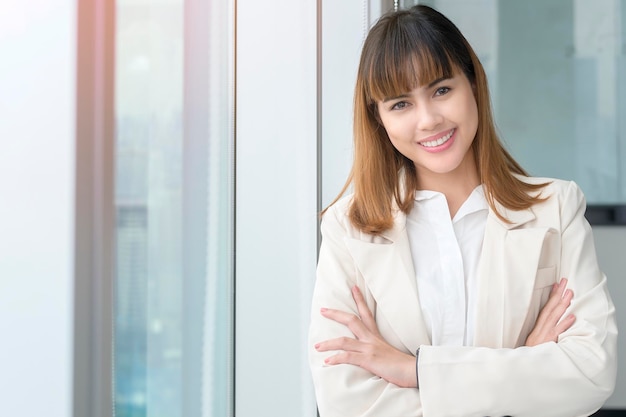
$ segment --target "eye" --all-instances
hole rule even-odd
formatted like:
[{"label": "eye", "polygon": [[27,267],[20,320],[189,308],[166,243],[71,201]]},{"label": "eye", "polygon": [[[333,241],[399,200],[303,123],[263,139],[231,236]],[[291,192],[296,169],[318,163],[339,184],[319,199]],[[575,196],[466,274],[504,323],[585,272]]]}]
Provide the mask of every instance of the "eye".
[{"label": "eye", "polygon": [[391,110],[402,110],[409,106],[409,105],[410,104],[405,101],[400,101],[396,103],[391,107]]},{"label": "eye", "polygon": [[436,89],[435,94],[435,96],[441,96],[447,94],[451,89],[451,88],[443,86]]}]

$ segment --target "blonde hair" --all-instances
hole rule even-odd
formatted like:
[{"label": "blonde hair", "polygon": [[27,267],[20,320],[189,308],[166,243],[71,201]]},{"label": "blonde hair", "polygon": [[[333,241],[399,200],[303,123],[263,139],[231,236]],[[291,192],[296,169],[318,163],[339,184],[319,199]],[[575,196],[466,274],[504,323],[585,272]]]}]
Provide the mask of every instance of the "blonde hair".
[{"label": "blonde hair", "polygon": [[514,175],[528,175],[504,148],[497,135],[492,116],[488,86],[483,67],[470,45],[455,25],[443,15],[427,6],[419,5],[407,10],[402,10],[385,15],[370,30],[363,46],[357,77],[354,98],[354,161],[349,177],[335,202],[344,194],[352,183],[354,192],[349,212],[350,222],[362,232],[377,235],[392,227],[394,206],[407,214],[413,206],[414,192],[417,187],[417,175],[413,162],[397,151],[390,141],[378,115],[377,102],[385,98],[398,96],[442,77],[451,78],[455,70],[463,72],[473,87],[478,110],[478,128],[472,146],[480,180],[484,184],[489,205],[500,218],[507,221],[496,208],[495,201],[508,209],[517,210],[526,209],[543,199],[534,192],[547,184],[528,184]]}]

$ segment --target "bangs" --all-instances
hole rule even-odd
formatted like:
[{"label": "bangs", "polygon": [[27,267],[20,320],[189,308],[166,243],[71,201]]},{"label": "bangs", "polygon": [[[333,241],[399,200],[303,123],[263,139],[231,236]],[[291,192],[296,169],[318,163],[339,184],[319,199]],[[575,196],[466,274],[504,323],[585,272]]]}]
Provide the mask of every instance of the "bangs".
[{"label": "bangs", "polygon": [[392,97],[396,97],[409,92],[414,89],[428,84],[441,78],[452,78],[456,66],[451,58],[450,52],[445,49],[449,42],[441,38],[441,34],[413,22],[403,22],[399,19],[393,24],[389,25],[369,54],[369,62],[365,62],[363,78],[366,96],[369,102],[377,102]]}]

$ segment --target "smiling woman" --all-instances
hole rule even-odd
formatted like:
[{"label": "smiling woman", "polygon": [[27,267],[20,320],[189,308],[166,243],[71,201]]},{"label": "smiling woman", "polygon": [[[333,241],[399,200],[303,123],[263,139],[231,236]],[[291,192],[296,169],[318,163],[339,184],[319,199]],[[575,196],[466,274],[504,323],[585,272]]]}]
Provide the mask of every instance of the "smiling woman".
[{"label": "smiling woman", "polygon": [[[309,358],[321,417],[378,415],[403,416],[515,415],[520,417],[589,415],[601,406],[614,389],[617,333],[614,309],[604,276],[597,264],[590,228],[584,217],[585,200],[576,183],[548,178],[531,178],[502,146],[493,123],[485,71],[470,45],[450,20],[430,7],[418,6],[384,15],[367,34],[357,74],[354,110],[354,164],[343,191],[353,184],[354,193],[336,199],[323,213],[322,236],[309,335]],[[510,390],[503,386],[504,381],[525,390]]]}]

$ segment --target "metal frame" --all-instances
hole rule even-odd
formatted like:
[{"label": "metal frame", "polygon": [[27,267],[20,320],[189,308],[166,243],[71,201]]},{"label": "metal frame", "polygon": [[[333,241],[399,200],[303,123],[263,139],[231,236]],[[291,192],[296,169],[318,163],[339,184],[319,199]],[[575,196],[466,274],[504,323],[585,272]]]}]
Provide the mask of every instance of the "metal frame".
[{"label": "metal frame", "polygon": [[114,124],[115,0],[77,0],[77,98],[76,121],[76,189],[74,327],[73,416],[109,417],[113,415],[113,313],[115,212],[114,207]]},{"label": "metal frame", "polygon": [[592,204],[587,206],[585,215],[587,219],[592,226],[626,226],[626,205],[604,205]]}]

